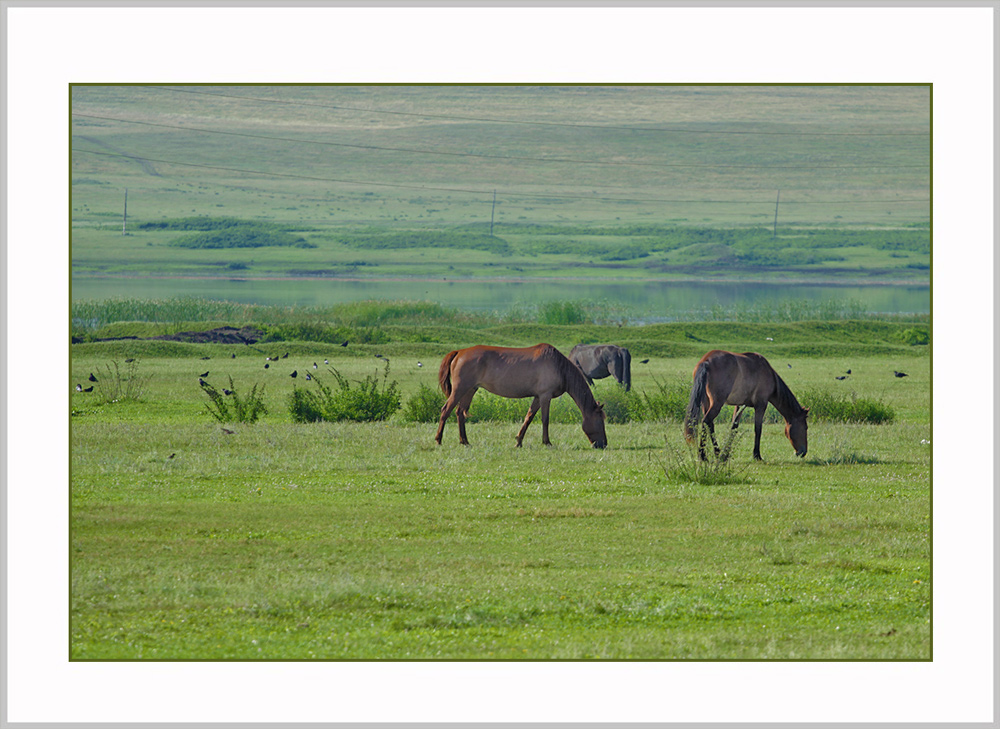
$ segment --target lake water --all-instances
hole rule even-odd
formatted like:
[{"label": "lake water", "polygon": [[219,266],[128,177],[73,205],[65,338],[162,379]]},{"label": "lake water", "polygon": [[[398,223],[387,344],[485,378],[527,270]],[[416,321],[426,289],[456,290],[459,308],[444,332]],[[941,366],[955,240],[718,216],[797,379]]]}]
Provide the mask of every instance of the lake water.
[{"label": "lake water", "polygon": [[850,302],[870,312],[917,314],[930,313],[930,286],[849,286],[724,282],[626,282],[536,281],[528,282],[307,279],[298,280],[172,279],[88,278],[73,280],[73,300],[116,298],[161,299],[179,297],[195,297],[247,303],[292,306],[326,306],[369,299],[431,301],[450,307],[490,312],[537,306],[552,301],[587,301],[604,302],[629,319],[643,321],[665,321],[689,312],[708,311],[715,307],[771,305],[787,302],[805,303]]}]

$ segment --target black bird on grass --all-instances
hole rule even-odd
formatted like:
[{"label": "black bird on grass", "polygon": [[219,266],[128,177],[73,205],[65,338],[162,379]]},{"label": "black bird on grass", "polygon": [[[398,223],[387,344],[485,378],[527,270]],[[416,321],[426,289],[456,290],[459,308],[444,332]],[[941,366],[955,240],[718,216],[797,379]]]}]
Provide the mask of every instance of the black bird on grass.
[{"label": "black bird on grass", "polygon": [[286,352],[281,358],[284,359],[284,358],[288,358],[289,354],[289,353]]},{"label": "black bird on grass", "polygon": [[223,391],[226,396],[229,396],[233,394],[233,391],[223,388]]},{"label": "black bird on grass", "polygon": [[296,378],[298,373],[297,374],[297,370],[296,370],[292,372],[290,376],[292,378]]},{"label": "black bird on grass", "polygon": [[83,390],[82,386],[81,384],[77,384],[76,387],[76,391],[78,392],[82,392]]},{"label": "black bird on grass", "polygon": [[846,379],[847,378],[846,375],[844,376],[836,376],[835,379],[841,381]]},{"label": "black bird on grass", "polygon": [[349,342],[347,339],[340,344],[341,347],[347,347],[349,343]]},{"label": "black bird on grass", "polygon": [[96,382],[98,381],[96,377],[95,377],[93,373],[90,373],[88,380],[91,382]]},{"label": "black bird on grass", "polygon": [[206,371],[206,372],[198,376],[203,378],[209,376],[209,371]]},{"label": "black bird on grass", "polygon": [[647,358],[640,361],[639,364],[645,364],[649,362],[650,360],[651,359]]},{"label": "black bird on grass", "polygon": [[314,361],[313,367],[314,369],[318,369],[318,364],[315,362]]},{"label": "black bird on grass", "polygon": [[846,372],[847,375],[851,375],[852,374],[852,370],[850,369],[849,368]]},{"label": "black bird on grass", "polygon": [[311,380],[313,379],[310,374],[307,373],[305,377],[306,380]]},{"label": "black bird on grass", "polygon": [[235,359],[236,357],[235,353],[231,353],[231,358]]},{"label": "black bird on grass", "polygon": [[223,426],[222,431],[223,433],[228,434],[234,434],[235,431],[230,430],[224,427]]},{"label": "black bird on grass", "polygon": [[902,372],[898,371],[894,371],[894,373],[895,377],[900,378],[909,376],[907,375],[909,374]]},{"label": "black bird on grass", "polygon": [[264,365],[264,369],[268,369],[269,367],[269,363],[267,363]]},{"label": "black bird on grass", "polygon": [[209,386],[207,382],[203,379],[199,378],[199,382],[200,386],[204,388]]},{"label": "black bird on grass", "polygon": [[125,363],[131,363],[135,361],[135,359],[133,358],[127,358],[123,361],[125,361]]},{"label": "black bird on grass", "polygon": [[211,358],[208,356],[204,356],[199,359],[203,360],[208,360]]},{"label": "black bird on grass", "polygon": [[91,386],[83,389],[83,392],[92,392],[94,388],[95,387]]}]

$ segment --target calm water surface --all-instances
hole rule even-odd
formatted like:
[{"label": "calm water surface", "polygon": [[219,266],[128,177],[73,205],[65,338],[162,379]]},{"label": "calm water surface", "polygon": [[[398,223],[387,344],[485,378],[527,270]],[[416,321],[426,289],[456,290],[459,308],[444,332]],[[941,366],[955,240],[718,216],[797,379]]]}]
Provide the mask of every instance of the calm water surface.
[{"label": "calm water surface", "polygon": [[871,312],[928,314],[930,310],[930,286],[838,286],[824,285],[697,282],[670,283],[648,282],[599,283],[571,281],[517,282],[305,279],[299,280],[242,280],[88,278],[73,280],[73,300],[117,298],[161,299],[179,297],[196,297],[247,303],[292,306],[326,306],[364,300],[408,300],[437,302],[449,307],[499,312],[556,301],[602,301],[630,318],[649,321],[668,320],[686,312],[710,310],[714,307],[766,305],[787,302],[853,302]]}]

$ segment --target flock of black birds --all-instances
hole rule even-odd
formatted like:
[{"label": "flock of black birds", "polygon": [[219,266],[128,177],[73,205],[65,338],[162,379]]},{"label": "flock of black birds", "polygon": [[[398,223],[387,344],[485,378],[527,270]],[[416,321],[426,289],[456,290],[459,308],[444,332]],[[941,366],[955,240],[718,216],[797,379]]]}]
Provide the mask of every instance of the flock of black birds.
[{"label": "flock of black birds", "polygon": [[[269,369],[271,362],[289,358],[289,353],[287,352],[279,357],[265,356],[264,370]],[[199,375],[199,383],[203,388],[210,385],[203,379],[209,376],[210,370]],[[80,384],[76,384],[76,391],[88,393],[94,390],[94,385],[85,388]],[[835,380],[842,381],[846,380],[852,373],[852,369],[847,369],[846,374],[835,376]],[[906,372],[895,370],[892,372],[897,379],[909,376]],[[389,358],[378,352],[374,357],[388,362]],[[90,373],[88,381],[95,383],[99,381],[94,374]],[[228,396],[234,392],[223,387],[223,393]],[[293,378],[298,378],[298,371],[294,370],[289,376]],[[349,341],[345,340],[338,346],[345,347],[349,346]],[[305,380],[313,380],[311,374],[305,373]],[[651,361],[647,358],[640,361],[639,364],[645,364]],[[128,363],[134,362],[134,357],[124,360]],[[313,362],[313,369],[318,369],[318,362]],[[209,356],[202,356],[200,360],[209,360]],[[423,363],[418,361],[416,367],[423,367]],[[235,360],[236,354],[231,352],[231,358]],[[329,365],[329,360],[324,358],[324,364]],[[789,369],[793,366],[788,364]]]}]

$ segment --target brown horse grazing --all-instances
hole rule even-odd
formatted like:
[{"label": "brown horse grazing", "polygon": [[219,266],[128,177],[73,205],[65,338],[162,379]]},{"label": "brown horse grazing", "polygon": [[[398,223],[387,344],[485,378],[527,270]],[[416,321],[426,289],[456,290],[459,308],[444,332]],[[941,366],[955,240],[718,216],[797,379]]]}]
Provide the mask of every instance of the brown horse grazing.
[{"label": "brown horse grazing", "polygon": [[[755,409],[755,435],[753,457],[761,461],[760,442],[763,420],[768,403],[772,404],[786,420],[785,432],[798,456],[803,457],[807,454],[807,415],[809,410],[801,406],[789,388],[763,356],[755,353],[735,354],[717,349],[707,353],[699,362],[694,371],[694,381],[685,421],[685,438],[692,442],[699,417],[699,408],[703,413],[703,421],[711,437],[716,455],[721,453],[714,433],[714,421],[725,404],[736,405],[732,426],[734,430],[738,427],[740,416],[747,405]],[[705,460],[703,432],[699,441],[699,456]]]},{"label": "brown horse grazing", "polygon": [[451,352],[443,359],[439,371],[439,383],[447,398],[441,414],[435,441],[440,445],[445,424],[452,411],[457,409],[460,443],[468,445],[465,424],[472,398],[480,387],[499,396],[509,398],[533,398],[525,419],[516,437],[516,444],[520,447],[526,431],[536,413],[542,411],[542,443],[551,445],[548,433],[550,401],[568,392],[583,414],[583,429],[594,448],[606,448],[605,417],[602,405],[596,401],[582,372],[555,348],[547,344],[539,344],[533,347],[519,348],[476,346]]}]

